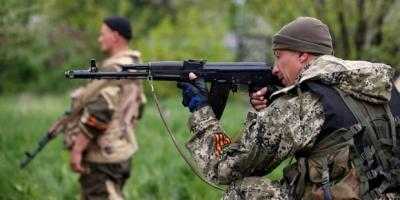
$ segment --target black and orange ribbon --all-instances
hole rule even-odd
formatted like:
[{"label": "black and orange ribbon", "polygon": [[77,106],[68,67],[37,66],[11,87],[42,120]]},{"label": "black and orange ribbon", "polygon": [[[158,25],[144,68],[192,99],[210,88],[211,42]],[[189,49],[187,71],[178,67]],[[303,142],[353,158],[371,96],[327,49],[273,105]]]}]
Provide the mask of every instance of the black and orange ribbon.
[{"label": "black and orange ribbon", "polygon": [[93,116],[89,116],[89,117],[85,123],[87,125],[101,131],[105,131],[108,127],[108,124],[100,121],[95,117]]},{"label": "black and orange ribbon", "polygon": [[227,145],[231,144],[231,141],[229,137],[223,133],[214,133],[213,136],[213,140],[215,151],[216,156],[220,156],[224,147]]}]

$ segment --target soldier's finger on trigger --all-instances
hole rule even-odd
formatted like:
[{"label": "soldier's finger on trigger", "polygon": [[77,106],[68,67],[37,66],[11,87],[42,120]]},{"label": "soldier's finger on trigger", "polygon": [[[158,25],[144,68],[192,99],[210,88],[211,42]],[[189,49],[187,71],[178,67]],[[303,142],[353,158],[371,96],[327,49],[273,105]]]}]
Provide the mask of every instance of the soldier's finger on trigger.
[{"label": "soldier's finger on trigger", "polygon": [[255,95],[251,96],[251,99],[262,100],[264,100],[265,96],[264,98],[264,95],[260,95],[254,94]]},{"label": "soldier's finger on trigger", "polygon": [[266,103],[265,99],[264,101],[255,99],[253,99],[252,98],[251,103],[256,106],[265,104]]},{"label": "soldier's finger on trigger", "polygon": [[255,99],[259,97],[260,96],[256,93],[258,92],[253,92],[248,95],[253,99]]}]

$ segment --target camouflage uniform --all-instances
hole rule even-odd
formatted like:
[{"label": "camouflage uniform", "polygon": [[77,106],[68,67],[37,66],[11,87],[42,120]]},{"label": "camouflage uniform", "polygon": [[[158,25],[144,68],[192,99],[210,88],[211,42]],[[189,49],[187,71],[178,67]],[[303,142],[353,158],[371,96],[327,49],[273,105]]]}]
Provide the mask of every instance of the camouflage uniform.
[{"label": "camouflage uniform", "polygon": [[[83,199],[123,199],[122,188],[125,182],[130,175],[130,161],[133,154],[137,151],[138,147],[134,132],[137,121],[140,117],[141,113],[141,108],[145,100],[142,90],[141,82],[138,80],[93,80],[84,87],[78,88],[72,95],[72,109],[84,108],[80,118],[69,124],[65,136],[65,144],[69,149],[73,143],[75,135],[79,133],[85,133],[90,139],[90,143],[84,154],[83,159],[84,166],[88,169],[88,173],[82,174],[80,178]],[[129,50],[117,54],[105,60],[101,66],[101,70],[106,71],[115,71],[120,70],[120,65],[139,62],[140,58],[140,52]]]},{"label": "camouflage uniform", "polygon": [[[318,58],[305,68],[298,78],[297,84],[285,88],[273,94],[276,99],[265,109],[259,112],[251,110],[248,112],[243,133],[239,140],[224,146],[229,139],[224,133],[210,106],[204,107],[193,113],[189,121],[190,130],[194,134],[187,144],[187,147],[192,154],[196,162],[209,181],[229,186],[224,195],[224,199],[290,199],[288,184],[284,179],[280,182],[274,182],[262,177],[270,172],[284,160],[300,152],[311,148],[319,135],[325,120],[324,110],[319,98],[311,92],[297,92],[298,86],[306,80],[319,80],[328,85],[335,85],[345,93],[353,95],[357,98],[370,102],[384,102],[389,100],[392,86],[390,82],[393,72],[390,66],[362,61],[346,61],[327,55]],[[356,184],[353,191],[357,191],[357,184]],[[356,193],[355,199],[359,198]],[[349,170],[348,174],[353,173]]]}]

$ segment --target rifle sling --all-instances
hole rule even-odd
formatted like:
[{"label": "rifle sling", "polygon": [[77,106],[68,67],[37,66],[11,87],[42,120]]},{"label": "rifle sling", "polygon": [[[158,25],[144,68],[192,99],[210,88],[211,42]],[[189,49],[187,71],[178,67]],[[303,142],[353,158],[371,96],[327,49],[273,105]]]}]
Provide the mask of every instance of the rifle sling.
[{"label": "rifle sling", "polygon": [[155,102],[155,104],[159,113],[161,119],[165,128],[166,128],[167,132],[178,152],[182,158],[187,164],[191,169],[196,176],[198,177],[205,183],[216,189],[224,191],[225,190],[217,185],[216,185],[205,179],[197,169],[195,165],[180,147],[177,141],[167,123],[164,116],[162,111],[160,105],[158,98],[155,92],[153,81],[152,77],[150,76],[148,80],[151,87],[151,91],[153,95]]}]

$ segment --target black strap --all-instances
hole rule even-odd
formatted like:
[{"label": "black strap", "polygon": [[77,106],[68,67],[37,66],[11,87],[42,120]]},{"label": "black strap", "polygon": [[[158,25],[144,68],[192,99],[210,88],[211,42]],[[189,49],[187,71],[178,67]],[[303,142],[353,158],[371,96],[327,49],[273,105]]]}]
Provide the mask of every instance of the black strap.
[{"label": "black strap", "polygon": [[309,156],[302,157],[298,158],[298,170],[300,174],[299,177],[296,188],[296,193],[297,197],[302,197],[304,193],[305,181],[306,167],[305,157],[312,158],[318,158],[322,159],[321,165],[322,171],[322,179],[321,184],[324,195],[324,200],[329,200],[333,199],[331,189],[331,183],[329,171],[328,160],[327,155],[331,154],[347,146],[353,146],[353,138],[356,134],[360,133],[363,129],[360,124],[356,124],[348,128],[342,128],[337,130],[330,134],[315,145],[313,149],[309,152]]},{"label": "black strap", "polygon": [[324,195],[324,200],[333,200],[332,195],[330,187],[330,180],[328,164],[327,157],[324,157],[322,161],[323,161],[322,166],[323,164],[322,168],[323,172],[322,170],[322,188]]},{"label": "black strap", "polygon": [[[356,154],[357,150],[354,146],[352,149],[353,162],[358,169],[360,169],[359,176],[361,182],[360,191],[363,199],[379,199],[385,193],[387,189],[396,184],[392,181],[397,177],[393,177],[391,167],[393,168],[392,157],[383,151],[382,144],[392,146],[392,151],[393,153],[398,150],[397,145],[397,134],[396,129],[399,125],[399,120],[394,117],[390,109],[389,104],[384,104],[382,105],[390,126],[390,135],[386,132],[384,127],[377,125],[377,133],[373,128],[371,118],[375,118],[378,117],[377,113],[374,113],[373,109],[369,110],[370,108],[368,104],[356,100],[338,89],[336,89],[359,123],[361,123],[366,130],[365,133],[372,145],[364,148],[362,153]],[[385,177],[382,181],[379,186],[373,189],[369,188],[369,181],[378,177],[378,175]],[[379,163],[375,169],[370,169],[375,158]],[[368,165],[364,167],[363,163],[368,163]],[[382,135],[375,135],[380,134]]]},{"label": "black strap", "polygon": [[392,144],[393,144],[392,148],[393,150],[396,149],[397,145],[397,141],[396,138],[397,140],[396,125],[397,125],[393,115],[390,109],[388,104],[385,104],[384,108],[387,114],[388,119],[389,119],[391,131],[390,130],[391,134]]},{"label": "black strap", "polygon": [[298,180],[296,188],[296,199],[300,199],[303,197],[305,189],[305,182],[307,170],[306,163],[306,159],[303,157],[299,158],[296,159],[298,159],[297,163],[298,161],[299,180]]},{"label": "black strap", "polygon": [[364,128],[366,129],[365,133],[368,134],[368,139],[369,137],[370,141],[374,147],[377,151],[378,156],[377,157],[383,166],[384,169],[386,169],[390,166],[386,159],[381,159],[379,158],[384,158],[386,157],[381,147],[382,147],[376,135],[374,134],[375,132],[370,122],[371,121],[370,117],[363,113],[363,111],[360,107],[362,103],[360,102],[356,102],[356,100],[350,96],[339,89],[336,89],[340,95],[343,99],[345,103],[349,108],[359,123],[361,123]]}]

